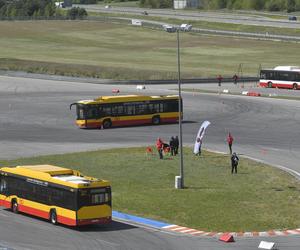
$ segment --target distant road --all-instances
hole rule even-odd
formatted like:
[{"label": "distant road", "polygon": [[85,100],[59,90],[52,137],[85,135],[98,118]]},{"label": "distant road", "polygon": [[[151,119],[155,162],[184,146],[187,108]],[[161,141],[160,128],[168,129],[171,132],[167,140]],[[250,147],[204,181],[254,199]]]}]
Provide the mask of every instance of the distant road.
[{"label": "distant road", "polygon": [[142,8],[116,7],[106,8],[100,5],[73,5],[75,6],[79,6],[84,8],[88,11],[96,12],[111,13],[121,13],[139,15],[143,16],[142,12],[146,10],[150,17],[152,16],[181,19],[184,20],[195,20],[213,22],[228,23],[235,24],[250,25],[283,28],[300,29],[300,22],[296,21],[288,21],[286,16],[286,20],[282,19],[274,19],[253,14],[238,14],[215,12],[202,12],[177,10],[167,9],[146,9]]}]

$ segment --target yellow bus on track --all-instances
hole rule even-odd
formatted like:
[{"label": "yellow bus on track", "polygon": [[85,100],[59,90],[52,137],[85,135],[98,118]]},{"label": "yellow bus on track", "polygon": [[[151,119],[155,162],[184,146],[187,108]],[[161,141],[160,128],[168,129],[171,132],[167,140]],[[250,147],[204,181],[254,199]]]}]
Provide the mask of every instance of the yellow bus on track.
[{"label": "yellow bus on track", "polygon": [[70,104],[70,109],[75,104],[77,116],[76,123],[79,128],[102,128],[106,129],[115,126],[139,125],[142,124],[152,124],[157,125],[163,123],[174,123],[178,121],[179,117],[179,99],[178,95],[151,96],[139,95],[119,95],[115,96],[101,96],[93,100],[83,100]]},{"label": "yellow bus on track", "polygon": [[111,187],[108,181],[86,176],[75,170],[65,168],[51,165],[26,165],[28,166],[6,167],[0,168],[0,205],[9,209],[16,213],[21,212],[46,219],[55,224],[59,223],[71,226],[78,226],[92,224],[106,224],[111,222],[112,215],[111,196]]}]

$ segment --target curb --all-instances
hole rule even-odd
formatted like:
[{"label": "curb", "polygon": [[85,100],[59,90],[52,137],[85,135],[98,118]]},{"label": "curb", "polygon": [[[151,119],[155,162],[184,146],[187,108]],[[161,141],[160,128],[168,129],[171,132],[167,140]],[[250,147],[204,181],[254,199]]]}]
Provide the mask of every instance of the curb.
[{"label": "curb", "polygon": [[192,236],[220,237],[223,233],[229,234],[235,237],[260,237],[281,236],[296,235],[300,235],[300,228],[291,230],[282,230],[284,231],[276,230],[271,230],[263,232],[208,232],[171,224],[150,219],[123,213],[117,211],[113,211],[112,214],[113,218],[119,220],[140,224],[171,232],[181,233],[182,234]]},{"label": "curb", "polygon": [[181,233],[193,236],[204,236],[215,237],[219,237],[224,234],[229,234],[235,237],[263,237],[278,236],[299,235],[300,235],[300,228],[292,230],[282,230],[284,231],[277,230],[273,230],[261,232],[213,232],[209,232],[201,231],[185,227],[183,227],[176,225],[169,225],[162,228],[171,231]]}]

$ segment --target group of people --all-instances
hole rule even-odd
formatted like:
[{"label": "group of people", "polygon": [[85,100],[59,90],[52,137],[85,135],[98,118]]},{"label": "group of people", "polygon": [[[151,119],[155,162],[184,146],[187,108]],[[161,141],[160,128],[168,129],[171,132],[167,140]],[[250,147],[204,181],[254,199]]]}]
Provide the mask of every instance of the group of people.
[{"label": "group of people", "polygon": [[161,138],[158,138],[156,142],[156,147],[158,151],[160,160],[161,159],[163,159],[164,152],[170,152],[172,156],[176,156],[178,153],[179,141],[178,136],[173,137],[173,135],[170,140],[169,144],[163,142]]},{"label": "group of people", "polygon": [[[218,75],[216,78],[218,82],[218,86],[222,86],[221,85],[223,78],[221,75]],[[234,74],[232,78],[235,85],[237,84],[239,78],[237,74]]]},{"label": "group of people", "polygon": [[[169,142],[169,144],[163,142],[161,138],[157,138],[156,142],[156,146],[159,156],[160,159],[163,159],[164,153],[165,152],[169,153],[170,152],[172,156],[176,156],[178,153],[179,141],[178,136],[174,137],[172,136]],[[233,154],[232,151],[232,147],[234,139],[230,132],[229,132],[227,137],[227,141],[231,158],[231,167],[232,167],[231,171],[232,175],[233,173],[237,173],[237,169],[239,161],[239,158],[235,152]],[[201,153],[201,148],[199,148],[199,156]]]}]

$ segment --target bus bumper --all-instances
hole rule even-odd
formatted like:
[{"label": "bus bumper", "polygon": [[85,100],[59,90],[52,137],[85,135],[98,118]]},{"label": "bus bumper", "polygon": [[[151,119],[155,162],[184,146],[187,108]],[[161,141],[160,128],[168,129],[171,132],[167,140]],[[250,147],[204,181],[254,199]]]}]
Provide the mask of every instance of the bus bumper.
[{"label": "bus bumper", "polygon": [[94,224],[107,224],[111,223],[112,219],[112,217],[110,216],[108,217],[99,218],[93,219],[78,219],[77,222],[77,226],[89,225]]}]

